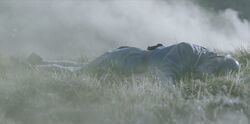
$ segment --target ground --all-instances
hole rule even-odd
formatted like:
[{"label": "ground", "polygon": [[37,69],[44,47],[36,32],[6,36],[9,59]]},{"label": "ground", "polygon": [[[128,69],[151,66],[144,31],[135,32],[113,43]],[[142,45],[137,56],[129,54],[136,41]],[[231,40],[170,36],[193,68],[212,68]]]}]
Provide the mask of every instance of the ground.
[{"label": "ground", "polygon": [[250,78],[250,67],[248,63],[250,59],[250,53],[242,49],[234,54],[240,61],[242,67],[240,72],[236,75],[229,74],[222,77],[208,77],[203,80],[184,79],[176,84],[167,87],[161,86],[161,82],[155,77],[150,74],[137,76],[133,76],[127,79],[107,81],[99,80],[85,74],[78,76],[66,73],[55,73],[36,69],[25,62],[25,58],[12,57],[5,55],[0,55],[0,123],[9,124],[236,124],[248,124],[250,117],[250,108],[249,110],[250,100],[249,84]]}]

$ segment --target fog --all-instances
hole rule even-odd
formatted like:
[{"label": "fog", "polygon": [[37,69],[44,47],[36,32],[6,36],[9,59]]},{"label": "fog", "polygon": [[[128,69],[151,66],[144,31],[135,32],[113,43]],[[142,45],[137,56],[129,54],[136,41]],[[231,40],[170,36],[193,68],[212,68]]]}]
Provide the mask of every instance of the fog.
[{"label": "fog", "polygon": [[22,1],[18,0],[0,0],[0,48],[1,53],[15,55],[22,55],[26,56],[32,52],[35,52],[43,56],[50,58],[56,57],[79,56],[83,55],[95,57],[108,50],[113,49],[121,45],[135,46],[144,49],[148,46],[158,43],[162,43],[166,45],[186,41],[184,42],[195,43],[213,49],[223,51],[233,51],[240,48],[248,46],[250,41],[250,26],[248,21],[243,19],[239,19],[238,12],[229,8],[223,11],[216,12],[207,11],[195,3],[190,0],[112,0],[87,0],[83,1],[79,0],[26,0]]},{"label": "fog", "polygon": [[[161,123],[175,122],[180,124],[196,122],[209,123],[209,113],[211,108],[212,116],[218,116],[216,123],[233,124],[237,123],[248,124],[249,114],[245,116],[244,111],[250,113],[248,109],[244,110],[249,104],[249,82],[249,63],[237,77],[211,78],[206,82],[200,81],[184,82],[179,88],[167,89],[156,86],[157,80],[152,81],[147,78],[143,79],[132,78],[131,87],[124,82],[117,82],[119,86],[113,85],[103,85],[104,82],[98,81],[86,75],[76,77],[71,75],[46,72],[25,66],[15,61],[10,62],[17,59],[5,59],[2,55],[20,56],[25,57],[34,52],[47,59],[87,57],[94,58],[105,52],[123,45],[139,47],[144,50],[148,46],[160,43],[169,45],[180,42],[187,42],[202,45],[211,49],[226,52],[230,52],[242,48],[248,49],[250,42],[250,22],[239,16],[238,12],[230,8],[215,11],[199,6],[197,0],[0,0],[0,84],[1,92],[0,114],[2,123],[23,123],[27,124],[40,123],[79,123],[83,122],[120,123],[136,122],[141,123]],[[215,100],[214,94],[230,98],[221,104],[221,100]],[[237,102],[231,102],[231,97],[240,97],[239,106],[243,106],[238,108]],[[186,99],[182,93],[187,93],[191,95],[190,99]],[[199,88],[196,99],[196,88]]]}]

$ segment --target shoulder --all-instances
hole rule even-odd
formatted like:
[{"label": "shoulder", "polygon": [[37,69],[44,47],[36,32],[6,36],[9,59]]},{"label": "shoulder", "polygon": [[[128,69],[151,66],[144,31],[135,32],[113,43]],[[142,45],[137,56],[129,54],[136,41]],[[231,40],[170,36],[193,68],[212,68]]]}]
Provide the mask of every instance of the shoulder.
[{"label": "shoulder", "polygon": [[194,54],[203,55],[209,55],[213,54],[211,55],[216,55],[216,52],[209,50],[209,49],[202,46],[201,45],[193,44],[185,42],[180,42],[182,43],[177,44],[178,49],[184,50],[187,51],[187,50],[194,53]]},{"label": "shoulder", "polygon": [[174,44],[176,45],[172,48],[175,48],[172,50],[182,54],[194,54],[195,53],[195,49],[194,45],[186,42],[181,42],[177,44]]}]

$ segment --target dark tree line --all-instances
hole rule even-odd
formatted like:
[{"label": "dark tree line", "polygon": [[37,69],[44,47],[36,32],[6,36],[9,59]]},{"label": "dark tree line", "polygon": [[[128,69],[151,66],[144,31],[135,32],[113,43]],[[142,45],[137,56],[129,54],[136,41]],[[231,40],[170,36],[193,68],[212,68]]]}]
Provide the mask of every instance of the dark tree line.
[{"label": "dark tree line", "polygon": [[224,10],[228,8],[234,9],[235,10],[239,12],[239,16],[241,19],[245,19],[250,20],[250,0],[196,0],[197,2],[206,8],[212,10],[217,11]]}]

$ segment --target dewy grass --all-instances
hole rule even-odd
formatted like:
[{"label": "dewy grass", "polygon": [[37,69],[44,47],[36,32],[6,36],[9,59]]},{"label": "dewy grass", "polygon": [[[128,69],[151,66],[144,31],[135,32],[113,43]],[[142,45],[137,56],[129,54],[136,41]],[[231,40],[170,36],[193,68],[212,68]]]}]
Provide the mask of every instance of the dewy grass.
[{"label": "dewy grass", "polygon": [[105,77],[101,79],[97,79],[92,76],[84,74],[77,76],[66,72],[58,73],[49,72],[45,70],[40,70],[27,64],[24,60],[6,56],[0,56],[0,123],[7,124],[236,124],[249,124],[250,112],[249,108],[250,102],[250,94],[249,90],[250,86],[250,68],[248,62],[250,59],[250,54],[246,51],[240,51],[235,54],[242,63],[241,71],[237,75],[230,74],[219,77],[208,77],[203,80],[195,80],[185,79],[173,85],[162,86],[162,82],[154,76],[150,74],[140,75],[133,75],[132,77],[120,79],[118,77],[111,80],[106,80]]}]

